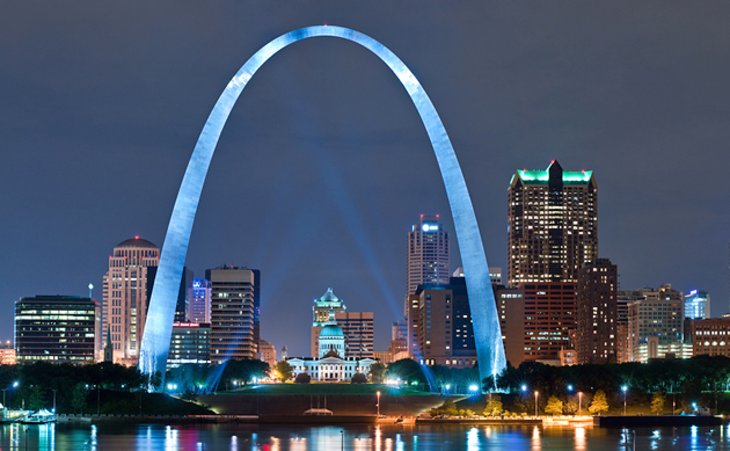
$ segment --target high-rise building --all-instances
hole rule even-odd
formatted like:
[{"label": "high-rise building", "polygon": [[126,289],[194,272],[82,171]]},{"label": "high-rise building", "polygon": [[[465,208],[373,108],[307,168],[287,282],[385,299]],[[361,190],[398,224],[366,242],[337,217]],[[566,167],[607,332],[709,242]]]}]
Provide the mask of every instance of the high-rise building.
[{"label": "high-rise building", "polygon": [[109,260],[109,268],[103,279],[102,335],[97,338],[100,347],[109,327],[111,330],[111,338],[114,348],[114,362],[129,365],[136,365],[145,325],[148,302],[147,283],[148,268],[158,266],[161,251],[155,244],[136,236],[124,241],[115,246]]},{"label": "high-rise building", "polygon": [[638,299],[628,303],[628,325],[630,361],[645,361],[652,358],[663,358],[668,353],[675,354],[675,350],[679,350],[683,341],[683,296],[681,292],[674,290],[670,284],[664,284],[658,289],[645,288],[637,291],[631,296]]},{"label": "high-rise building", "polygon": [[185,364],[210,364],[210,335],[211,329],[210,324],[203,323],[181,322],[175,322],[172,327],[172,331],[169,355],[167,362],[167,368],[170,369]]},{"label": "high-rise building", "polygon": [[15,347],[17,363],[29,363],[40,361],[55,363],[90,364],[96,361],[99,349],[97,337],[100,329],[100,307],[97,301],[93,299],[73,296],[39,296],[25,297],[15,302]]},{"label": "high-rise building", "polygon": [[595,363],[599,364],[616,362],[617,344],[616,340],[618,319],[617,290],[618,278],[617,267],[607,259],[598,259],[594,262],[584,265],[578,273],[576,324],[576,345],[579,363]]},{"label": "high-rise building", "polygon": [[523,283],[576,282],[578,270],[584,265],[593,261],[598,257],[597,185],[592,171],[564,171],[558,162],[553,160],[546,170],[517,170],[511,179],[508,194],[508,279],[511,287]]},{"label": "high-rise building", "polygon": [[417,308],[418,300],[414,294],[419,285],[428,284],[448,284],[450,276],[449,237],[448,233],[440,222],[440,214],[431,217],[420,214],[419,223],[412,225],[411,230],[408,235],[407,260],[407,287],[404,305],[404,314],[408,328],[409,352],[414,356],[418,356],[421,352],[416,348],[415,325],[415,317],[410,316]]},{"label": "high-rise building", "polygon": [[431,365],[437,364],[455,367],[472,367],[476,361],[476,351],[467,291],[464,278],[451,278],[449,284],[424,284],[419,286],[415,294],[418,300],[418,306],[413,315],[415,325],[417,348],[421,351],[417,358],[421,363]]},{"label": "high-rise building", "polygon": [[318,342],[321,330],[329,321],[330,312],[338,313],[346,311],[346,307],[343,300],[337,297],[334,293],[332,288],[327,288],[326,292],[318,298],[314,299],[312,308],[313,316],[310,339],[310,355],[317,358],[319,351],[319,344]]},{"label": "high-rise building", "polygon": [[560,365],[560,351],[572,348],[570,337],[576,326],[576,282],[545,282],[543,283],[523,283],[518,286],[524,297],[524,327],[525,331],[524,342],[524,359],[530,361],[539,361],[544,363]]},{"label": "high-rise building", "polygon": [[500,325],[505,351],[506,360],[515,368],[519,366],[525,359],[525,306],[524,293],[518,288],[508,288],[498,285],[495,289],[495,300],[500,321]]},{"label": "high-rise building", "polygon": [[211,319],[211,285],[209,280],[205,278],[194,278],[188,296],[188,318],[191,322],[206,323],[210,323]]},{"label": "high-rise building", "polygon": [[210,337],[211,363],[221,363],[229,359],[255,359],[257,354],[257,344],[254,340],[255,308],[254,304],[255,292],[259,287],[255,286],[255,271],[251,269],[232,266],[225,266],[217,268],[206,270],[206,278],[211,282],[211,332]]},{"label": "high-rise building", "polygon": [[335,313],[335,322],[341,327],[345,337],[346,356],[360,359],[365,358],[374,358],[374,312],[355,312],[341,311]]},{"label": "high-rise building", "polygon": [[710,297],[707,291],[699,291],[695,289],[688,294],[684,296],[684,317],[692,319],[706,319],[710,318]]}]

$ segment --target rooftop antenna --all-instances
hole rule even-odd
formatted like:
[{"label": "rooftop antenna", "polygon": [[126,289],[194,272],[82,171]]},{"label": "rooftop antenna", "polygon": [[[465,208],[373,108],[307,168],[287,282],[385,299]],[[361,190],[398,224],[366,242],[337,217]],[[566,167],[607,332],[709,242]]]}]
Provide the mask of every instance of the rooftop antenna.
[{"label": "rooftop antenna", "polygon": [[89,283],[88,286],[89,294],[89,298],[92,299],[93,297],[93,293],[94,285],[91,283]]}]

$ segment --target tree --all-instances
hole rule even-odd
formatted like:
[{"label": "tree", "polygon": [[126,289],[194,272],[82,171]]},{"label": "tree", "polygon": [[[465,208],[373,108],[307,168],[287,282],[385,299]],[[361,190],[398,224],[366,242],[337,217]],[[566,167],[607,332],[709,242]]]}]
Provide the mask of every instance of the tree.
[{"label": "tree", "polygon": [[304,372],[296,375],[294,382],[298,384],[309,384],[311,381],[311,377],[308,373]]},{"label": "tree", "polygon": [[657,392],[653,395],[650,408],[651,412],[655,415],[661,415],[664,413],[665,405],[665,397],[661,392]]},{"label": "tree", "polygon": [[485,407],[482,413],[486,416],[498,416],[504,413],[503,405],[501,399],[498,395],[494,395],[489,396]]},{"label": "tree", "polygon": [[578,406],[577,402],[573,399],[570,399],[565,403],[564,408],[564,412],[569,415],[574,415],[576,414],[578,410]]},{"label": "tree", "polygon": [[558,397],[554,396],[550,396],[547,402],[545,409],[545,413],[552,415],[561,415],[563,412],[563,403]]},{"label": "tree", "polygon": [[367,376],[365,374],[361,373],[355,373],[351,379],[351,383],[354,384],[364,384],[368,382]]},{"label": "tree", "polygon": [[422,368],[417,362],[411,359],[402,359],[388,365],[386,373],[388,378],[399,379],[410,385],[417,385],[428,388],[428,384]]},{"label": "tree", "polygon": [[590,405],[588,409],[592,415],[600,415],[604,413],[608,412],[609,408],[606,395],[603,390],[598,390],[594,395]]},{"label": "tree", "polygon": [[375,362],[377,363],[372,364],[370,368],[370,374],[372,382],[378,384],[382,383],[385,374],[386,368],[384,364],[379,362]]},{"label": "tree", "polygon": [[282,382],[285,382],[293,377],[293,367],[286,361],[279,361],[274,367],[274,372],[273,376],[278,380]]},{"label": "tree", "polygon": [[72,412],[77,413],[83,414],[84,407],[86,406],[87,391],[84,385],[78,382],[73,388],[71,394],[71,406]]}]

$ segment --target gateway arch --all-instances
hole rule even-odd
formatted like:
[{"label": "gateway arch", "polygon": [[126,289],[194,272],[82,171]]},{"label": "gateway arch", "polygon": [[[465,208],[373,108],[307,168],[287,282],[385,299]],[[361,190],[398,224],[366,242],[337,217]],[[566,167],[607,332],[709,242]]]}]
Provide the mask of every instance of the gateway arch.
[{"label": "gateway arch", "polygon": [[289,32],[276,38],[265,45],[246,61],[227,85],[212,110],[201,132],[184,175],[172,212],[163,246],[149,306],[139,358],[139,368],[142,373],[151,376],[158,372],[164,377],[169,350],[175,306],[191,233],[199,201],[208,169],[222,131],[235,103],[251,78],[262,65],[278,52],[291,44],[310,38],[323,37],[340,38],[357,44],[369,50],[388,66],[402,84],[416,108],[429,137],[441,174],[450,206],[468,291],[480,375],[482,379],[498,374],[506,365],[499,320],[490,281],[486,256],[470,196],[452,145],[437,111],[423,88],[414,75],[396,55],[382,44],[369,36],[349,28],[323,25],[306,27]]}]

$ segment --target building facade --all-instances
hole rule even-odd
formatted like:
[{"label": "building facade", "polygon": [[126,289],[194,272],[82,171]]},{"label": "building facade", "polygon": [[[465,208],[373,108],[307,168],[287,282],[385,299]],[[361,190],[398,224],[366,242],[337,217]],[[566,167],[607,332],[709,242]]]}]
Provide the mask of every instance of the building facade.
[{"label": "building facade", "polygon": [[440,222],[440,215],[428,216],[420,214],[419,223],[412,225],[411,230],[408,234],[407,259],[407,286],[404,304],[404,314],[408,330],[408,341],[409,353],[413,356],[421,355],[421,350],[417,349],[417,343],[415,326],[417,309],[418,298],[414,295],[419,286],[425,284],[448,284],[450,276],[450,254],[449,235]]},{"label": "building facade", "polygon": [[15,351],[17,363],[30,363],[40,361],[52,363],[90,364],[95,363],[99,350],[99,346],[97,338],[100,333],[101,314],[98,302],[89,298],[70,296],[39,296],[25,297],[15,302]]},{"label": "building facade", "polygon": [[415,296],[418,300],[417,308],[413,314],[416,346],[420,353],[416,356],[418,361],[423,364],[432,365],[438,364],[454,367],[472,367],[476,362],[476,351],[473,328],[464,278],[453,276],[448,284],[424,284],[418,287]]},{"label": "building facade", "polygon": [[524,359],[528,361],[538,361],[549,364],[560,365],[560,351],[572,348],[570,337],[576,326],[576,283],[570,282],[544,282],[518,285],[518,289],[522,292],[524,299]]},{"label": "building facade", "polygon": [[137,236],[124,241],[115,246],[109,260],[109,268],[103,279],[102,332],[97,338],[100,348],[107,333],[107,329],[111,329],[111,339],[114,349],[113,355],[115,363],[130,365],[136,365],[143,334],[149,297],[147,291],[148,268],[158,266],[161,251],[155,244]]},{"label": "building facade", "polygon": [[684,296],[684,318],[697,319],[707,319],[711,317],[710,312],[710,295],[705,291],[700,291],[695,289],[690,291],[690,293]]},{"label": "building facade", "polygon": [[173,323],[170,349],[167,364],[167,368],[173,368],[185,364],[208,364],[211,362],[210,355],[211,343],[210,339],[211,335],[211,325],[207,323],[179,322]]},{"label": "building facade", "polygon": [[258,359],[268,364],[271,369],[276,365],[277,361],[277,354],[276,347],[271,343],[265,340],[259,340],[259,347],[258,345],[259,354]]},{"label": "building facade", "polygon": [[726,315],[721,318],[699,319],[689,319],[689,332],[688,342],[692,345],[693,355],[723,356],[730,357],[730,318]]},{"label": "building facade", "polygon": [[595,260],[598,256],[598,231],[597,186],[592,171],[564,171],[558,162],[553,160],[546,170],[517,170],[510,183],[508,194],[508,278],[510,286],[526,283],[577,282],[577,273],[582,266]]},{"label": "building facade", "polygon": [[189,297],[187,318],[192,322],[203,323],[211,323],[211,284],[209,280],[205,278],[194,278],[188,296]]},{"label": "building facade", "polygon": [[617,293],[618,276],[617,267],[607,259],[598,259],[594,262],[584,265],[578,273],[578,278],[576,308],[576,346],[578,362],[583,364],[590,363],[601,364],[617,362],[617,332],[618,316]]},{"label": "building facade", "polygon": [[342,329],[345,339],[346,355],[350,357],[359,358],[374,358],[374,312],[355,312],[341,311],[335,313],[335,321]]},{"label": "building facade", "polygon": [[253,269],[230,266],[224,266],[218,268],[206,270],[206,278],[211,282],[211,319],[210,346],[212,363],[222,363],[229,359],[255,359],[257,354],[257,344],[254,340],[254,291],[258,289],[255,285],[255,275]]},{"label": "building facade", "polygon": [[525,359],[525,306],[524,293],[518,288],[509,288],[502,286],[495,286],[495,297],[505,351],[506,360],[515,368],[519,366]]},{"label": "building facade", "polygon": [[658,289],[646,288],[624,296],[637,298],[628,304],[628,325],[630,361],[644,361],[654,358],[664,358],[667,353],[676,355],[677,349],[682,349],[683,337],[683,305],[684,301],[682,293],[673,289],[670,284],[664,284]]}]

